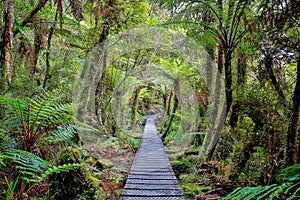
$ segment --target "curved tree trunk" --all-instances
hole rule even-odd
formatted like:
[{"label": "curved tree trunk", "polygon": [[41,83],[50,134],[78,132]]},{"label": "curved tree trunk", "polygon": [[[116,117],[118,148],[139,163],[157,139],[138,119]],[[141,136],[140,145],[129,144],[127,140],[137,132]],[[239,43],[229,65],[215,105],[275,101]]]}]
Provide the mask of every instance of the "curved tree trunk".
[{"label": "curved tree trunk", "polygon": [[[289,166],[300,162],[300,154],[299,156],[300,148],[300,136],[298,132],[299,128],[299,124],[300,104],[300,100],[299,102],[300,96],[300,56],[298,56],[297,67],[297,77],[296,84],[293,96],[293,103],[292,114],[287,134],[287,140],[285,158],[286,156],[286,165]],[[298,140],[298,149],[297,146],[297,138]]]},{"label": "curved tree trunk", "polygon": [[51,42],[52,38],[56,28],[56,23],[58,15],[58,14],[56,11],[55,20],[50,29],[47,42],[46,60],[46,66],[45,77],[43,81],[43,87],[45,90],[47,82],[51,79],[50,70],[50,58]]},{"label": "curved tree trunk", "polygon": [[284,94],[281,88],[280,84],[277,80],[275,73],[273,69],[273,59],[270,55],[266,55],[265,62],[264,62],[269,78],[270,78],[273,85],[277,94],[278,94],[279,98],[284,106],[287,106],[287,102],[285,98]]}]

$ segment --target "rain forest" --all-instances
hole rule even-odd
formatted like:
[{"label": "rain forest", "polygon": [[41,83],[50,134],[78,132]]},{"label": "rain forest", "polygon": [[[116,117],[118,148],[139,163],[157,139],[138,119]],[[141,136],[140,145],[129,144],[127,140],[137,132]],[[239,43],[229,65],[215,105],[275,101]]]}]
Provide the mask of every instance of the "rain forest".
[{"label": "rain forest", "polygon": [[[68,200],[169,199],[165,194],[160,199],[144,195],[123,197],[135,158],[148,155],[139,154],[145,145],[143,133],[147,134],[148,123],[153,122],[153,134],[157,134],[163,149],[158,149],[149,142],[151,153],[158,154],[166,153],[166,158],[182,196],[177,199],[206,200],[220,199],[239,200],[283,200],[300,199],[300,7],[300,0],[1,0],[0,8],[0,199],[11,200]],[[161,191],[166,184],[157,180],[150,192]],[[148,163],[141,163],[142,169],[154,165],[161,166],[158,159]]]}]

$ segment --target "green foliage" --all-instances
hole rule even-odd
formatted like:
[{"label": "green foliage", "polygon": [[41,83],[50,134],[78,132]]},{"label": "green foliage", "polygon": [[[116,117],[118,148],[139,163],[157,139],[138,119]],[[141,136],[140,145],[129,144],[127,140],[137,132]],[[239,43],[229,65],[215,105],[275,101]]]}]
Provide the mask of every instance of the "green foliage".
[{"label": "green foliage", "polygon": [[[274,184],[269,186],[246,187],[235,189],[235,190],[224,198],[224,200],[230,199],[235,200],[245,199],[249,200],[253,199],[257,200],[266,199],[271,200],[287,193],[286,191],[290,191],[292,188],[296,187],[295,185],[289,182],[281,185]],[[287,199],[293,199],[298,191],[296,190],[294,194],[289,198]],[[298,183],[297,186],[299,185]]]},{"label": "green foliage", "polygon": [[140,145],[141,141],[142,140],[131,137],[129,141],[130,146],[132,146],[134,148],[138,148]]},{"label": "green foliage", "polygon": [[178,159],[180,160],[176,160],[181,163],[182,163],[188,167],[194,172],[198,171],[197,170],[196,164],[195,164],[192,162],[186,160]]},{"label": "green foliage", "polygon": [[76,142],[77,132],[76,125],[72,124],[65,124],[60,126],[59,127],[58,125],[57,130],[52,131],[50,136],[44,139],[46,140],[46,141],[55,143],[57,142],[61,142],[63,141],[75,146],[77,145]]},{"label": "green foliage", "polygon": [[[17,180],[13,180],[9,182],[8,188],[6,192],[6,200],[11,200],[14,194],[17,184],[19,180],[19,178],[15,179]],[[7,182],[7,179],[6,180]]]},{"label": "green foliage", "polygon": [[22,175],[30,177],[35,178],[37,177],[37,173],[41,173],[45,170],[50,166],[50,163],[47,161],[34,154],[27,151],[15,149],[10,149],[5,152],[7,158],[14,163],[14,165]]},{"label": "green foliage", "polygon": [[297,165],[293,165],[286,168],[282,170],[281,176],[286,180],[289,181],[299,181],[300,179],[300,164],[295,164]]},{"label": "green foliage", "polygon": [[241,187],[237,188],[232,192],[225,197],[224,200],[230,199],[235,200],[245,199],[249,200],[254,199],[252,200],[266,199],[271,200],[275,198],[282,197],[284,197],[289,200],[299,198],[300,186],[299,178],[300,174],[300,165],[298,164],[291,166],[286,168],[282,170],[281,176],[285,178],[288,182],[281,184],[282,185],[275,184],[267,186],[245,187]]},{"label": "green foliage", "polygon": [[31,179],[23,178],[28,182],[40,182],[44,180],[46,178],[55,173],[69,172],[70,171],[75,170],[83,166],[85,164],[79,163],[68,163],[70,164],[65,164],[57,166],[52,166],[54,167],[49,168],[39,176],[36,177],[36,179]]},{"label": "green foliage", "polygon": [[76,169],[82,166],[83,164],[76,163],[60,165],[60,166],[51,166],[49,162],[32,153],[23,150],[11,149],[5,152],[5,158],[9,159],[12,163],[14,163],[15,168],[22,174],[21,179],[25,180],[27,182],[40,182],[42,181],[50,175],[54,173],[59,173]]},{"label": "green foliage", "polygon": [[[49,178],[50,185],[49,190],[50,194],[52,195],[54,199],[96,199],[94,200],[101,199],[105,199],[103,194],[101,194],[100,190],[100,186],[101,182],[96,178],[91,175],[86,165],[82,165],[75,170],[69,171],[65,171],[59,174],[55,173],[50,175]],[[81,163],[82,159],[81,154],[79,150],[71,147],[67,147],[62,149],[59,153],[57,160],[58,165],[72,166],[72,164],[77,163]]]},{"label": "green foliage", "polygon": [[14,133],[16,133],[17,141],[20,145],[22,149],[26,150],[31,151],[33,146],[39,143],[40,140],[44,135],[47,132],[54,129],[60,124],[70,122],[72,121],[72,117],[71,113],[72,108],[70,103],[60,103],[59,100],[60,96],[59,96],[54,92],[49,91],[41,94],[28,99],[11,98],[4,96],[0,96],[0,103],[5,105],[9,113],[12,117],[8,118],[7,129]]}]

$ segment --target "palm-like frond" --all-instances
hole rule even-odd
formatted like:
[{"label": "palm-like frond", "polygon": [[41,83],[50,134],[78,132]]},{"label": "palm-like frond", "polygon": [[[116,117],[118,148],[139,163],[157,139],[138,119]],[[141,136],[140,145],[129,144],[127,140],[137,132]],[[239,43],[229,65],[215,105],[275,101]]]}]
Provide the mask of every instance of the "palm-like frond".
[{"label": "palm-like frond", "polygon": [[37,173],[41,173],[48,168],[49,168],[50,164],[49,162],[32,153],[22,150],[15,149],[12,149],[5,151],[5,156],[12,161],[21,174],[28,176],[36,177]]},{"label": "palm-like frond", "polygon": [[76,145],[75,139],[76,137],[77,128],[76,127],[74,124],[64,124],[66,125],[62,125],[58,127],[57,126],[57,130],[53,131],[50,136],[46,138],[47,141],[52,142],[61,142],[63,141],[69,143],[73,145]]},{"label": "palm-like frond", "polygon": [[289,181],[299,181],[300,179],[300,164],[296,164],[291,166],[290,166],[282,170],[281,176],[286,180]]},{"label": "palm-like frond", "polygon": [[8,126],[11,126],[16,119],[19,123],[17,123],[19,130],[19,141],[25,150],[30,150],[31,147],[38,142],[45,132],[55,129],[58,126],[63,123],[67,123],[72,121],[72,109],[71,104],[67,103],[59,103],[59,96],[54,94],[51,92],[46,92],[42,94],[29,99],[17,99],[9,98],[0,96],[0,104],[4,104],[6,107],[15,117],[10,117],[9,121]]},{"label": "palm-like frond", "polygon": [[84,165],[79,163],[66,164],[59,166],[51,166],[49,162],[45,160],[34,154],[27,151],[15,149],[11,149],[7,151],[6,150],[4,155],[6,159],[9,159],[12,163],[13,161],[14,165],[21,175],[21,178],[27,182],[40,182],[42,181],[50,175],[54,173],[59,173],[76,169]]},{"label": "palm-like frond", "polygon": [[290,166],[282,170],[281,176],[286,180],[291,182],[284,183],[281,185],[274,184],[269,186],[244,187],[241,187],[236,189],[224,198],[224,200],[238,200],[243,199],[247,200],[258,199],[256,200],[263,199],[273,199],[277,198],[281,195],[285,197],[288,200],[294,199],[298,199],[299,197],[300,187],[300,181],[299,183],[300,177],[300,164],[295,164],[297,165]]}]

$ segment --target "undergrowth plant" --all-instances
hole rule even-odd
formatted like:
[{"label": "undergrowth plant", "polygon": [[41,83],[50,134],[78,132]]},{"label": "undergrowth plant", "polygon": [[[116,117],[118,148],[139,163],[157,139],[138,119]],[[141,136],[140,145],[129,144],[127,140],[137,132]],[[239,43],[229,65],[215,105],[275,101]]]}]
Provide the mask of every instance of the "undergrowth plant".
[{"label": "undergrowth plant", "polygon": [[73,122],[72,111],[72,107],[70,103],[63,103],[60,101],[61,97],[57,92],[48,91],[41,94],[28,98],[14,98],[6,96],[0,96],[0,104],[4,106],[6,111],[2,120],[1,118],[0,139],[0,169],[3,170],[9,168],[13,170],[13,174],[8,174],[4,171],[2,179],[6,182],[7,188],[5,192],[5,199],[26,199],[27,194],[32,190],[35,184],[43,181],[49,176],[55,173],[60,173],[80,168],[83,164],[77,163],[65,164],[56,166],[40,157],[39,147],[46,142],[51,143],[63,142],[76,146],[77,129]]},{"label": "undergrowth plant", "polygon": [[[6,192],[6,199],[8,200],[13,198],[16,199],[25,199],[26,194],[28,194],[35,184],[34,183],[42,182],[44,180],[49,176],[55,173],[59,173],[77,169],[84,165],[79,163],[66,164],[58,166],[52,166],[49,162],[30,152],[22,150],[16,149],[11,149],[4,152],[5,160],[6,158],[7,163],[14,167],[19,174],[18,178],[14,180],[8,181],[7,176],[5,179],[8,185],[8,188]],[[32,183],[29,188],[26,185]],[[20,186],[17,188],[17,184]]]},{"label": "undergrowth plant", "polygon": [[276,184],[264,186],[248,187],[239,187],[225,197],[224,200],[262,200],[266,199],[270,200],[275,199],[281,198],[280,199],[284,198],[286,200],[300,199],[300,164],[297,164],[286,168],[282,170],[282,172],[280,175],[286,182],[280,185]]},{"label": "undergrowth plant", "polygon": [[15,98],[11,98],[4,96],[0,96],[0,104],[3,104],[7,109],[5,117],[7,120],[2,124],[5,126],[7,134],[13,135],[17,141],[19,148],[28,151],[32,152],[41,139],[47,132],[55,130],[58,126],[64,123],[72,122],[72,107],[70,103],[59,103],[60,96],[55,93],[48,91],[30,98],[25,99]]}]

